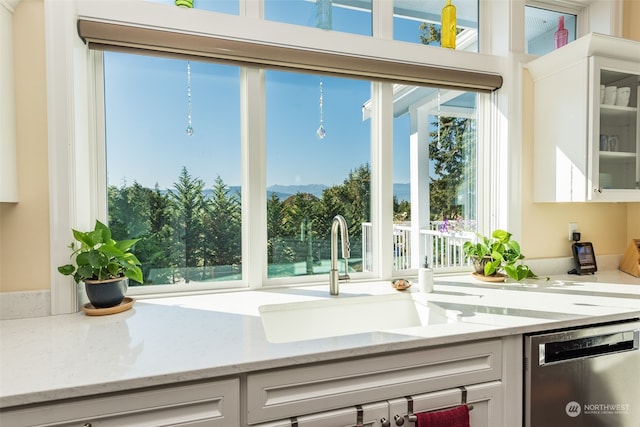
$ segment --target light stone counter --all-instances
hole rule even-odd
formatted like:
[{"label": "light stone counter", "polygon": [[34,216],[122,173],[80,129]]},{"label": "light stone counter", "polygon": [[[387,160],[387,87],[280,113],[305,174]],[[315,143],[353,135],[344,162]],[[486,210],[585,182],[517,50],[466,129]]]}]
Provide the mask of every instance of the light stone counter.
[{"label": "light stone counter", "polygon": [[419,294],[416,286],[404,291],[458,313],[458,322],[410,328],[395,333],[379,332],[277,344],[267,342],[258,309],[260,305],[333,298],[347,298],[359,295],[397,293],[387,282],[342,283],[339,297],[329,297],[328,285],[137,300],[132,310],[114,315],[90,317],[82,313],[49,317],[0,321],[0,407],[6,407],[202,379],[229,376],[252,371],[351,357],[422,348],[445,344],[640,317],[640,279],[618,271],[605,271],[593,276],[555,276],[548,282],[540,280],[517,283],[487,284],[465,275],[437,277],[433,294]]}]

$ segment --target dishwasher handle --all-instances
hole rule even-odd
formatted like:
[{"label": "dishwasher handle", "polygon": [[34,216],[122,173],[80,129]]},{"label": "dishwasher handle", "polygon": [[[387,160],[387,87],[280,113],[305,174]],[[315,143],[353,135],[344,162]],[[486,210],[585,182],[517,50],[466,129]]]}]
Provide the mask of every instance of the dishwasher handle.
[{"label": "dishwasher handle", "polygon": [[573,360],[600,356],[627,351],[637,351],[640,347],[640,329],[609,333],[578,338],[574,339],[553,341],[539,344],[539,365],[542,366],[548,364],[564,362]]}]

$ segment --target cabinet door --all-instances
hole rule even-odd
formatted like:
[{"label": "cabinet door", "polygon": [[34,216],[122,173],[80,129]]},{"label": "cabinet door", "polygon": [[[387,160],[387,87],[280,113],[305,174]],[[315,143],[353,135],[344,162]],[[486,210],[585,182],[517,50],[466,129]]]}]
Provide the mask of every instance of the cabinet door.
[{"label": "cabinet door", "polygon": [[[502,383],[497,381],[465,387],[466,391],[466,403],[470,409],[469,416],[471,427],[503,427],[503,400]],[[463,404],[463,390],[458,388],[412,396],[413,414],[450,408]],[[389,401],[390,418],[393,426],[395,419],[405,419],[403,425],[408,425],[407,420],[410,414],[408,401],[406,397]]]},{"label": "cabinet door", "polygon": [[640,200],[640,128],[637,124],[640,120],[639,105],[640,63],[615,60],[605,58],[591,57],[590,62],[590,71],[593,78],[591,92],[590,114],[593,125],[590,137],[591,144],[592,166],[590,178],[593,184],[592,200],[623,201]]},{"label": "cabinet door", "polygon": [[28,407],[0,412],[0,425],[15,427],[26,426],[89,427],[160,427],[164,426],[217,427],[239,426],[239,382],[236,378],[231,380],[195,385],[170,387],[132,393],[121,394],[97,398],[78,399],[48,405]]},{"label": "cabinet door", "polygon": [[534,202],[585,202],[590,185],[587,181],[588,163],[587,141],[588,137],[587,115],[589,100],[588,60],[583,59],[571,64],[559,72],[554,71],[535,79],[534,95]]},{"label": "cabinet door", "polygon": [[360,410],[356,407],[347,408],[291,418],[274,422],[256,425],[255,427],[292,427],[294,424],[301,427],[382,427],[384,422],[388,420],[389,412],[387,402],[379,402],[360,406]]}]

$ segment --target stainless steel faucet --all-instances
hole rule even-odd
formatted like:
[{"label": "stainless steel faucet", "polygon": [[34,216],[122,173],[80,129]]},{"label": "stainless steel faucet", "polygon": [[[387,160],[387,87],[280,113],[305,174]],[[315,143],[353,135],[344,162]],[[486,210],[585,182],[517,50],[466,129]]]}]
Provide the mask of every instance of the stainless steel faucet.
[{"label": "stainless steel faucet", "polygon": [[[330,295],[339,295],[339,280],[347,280],[350,278],[348,274],[348,265],[347,261],[350,256],[350,246],[348,232],[348,228],[344,217],[340,215],[336,215],[333,220],[331,230],[331,258],[330,281]],[[340,232],[342,247],[342,257],[345,262],[345,275],[339,275],[337,259],[338,245],[338,231],[340,228]]]}]

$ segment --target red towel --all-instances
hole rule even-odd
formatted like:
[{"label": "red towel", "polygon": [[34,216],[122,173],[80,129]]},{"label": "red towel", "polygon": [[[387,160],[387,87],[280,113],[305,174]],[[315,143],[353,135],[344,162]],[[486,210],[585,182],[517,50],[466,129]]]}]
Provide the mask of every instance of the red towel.
[{"label": "red towel", "polygon": [[469,420],[469,410],[467,405],[462,405],[454,408],[436,411],[419,413],[415,414],[417,417],[416,427],[470,427]]}]

